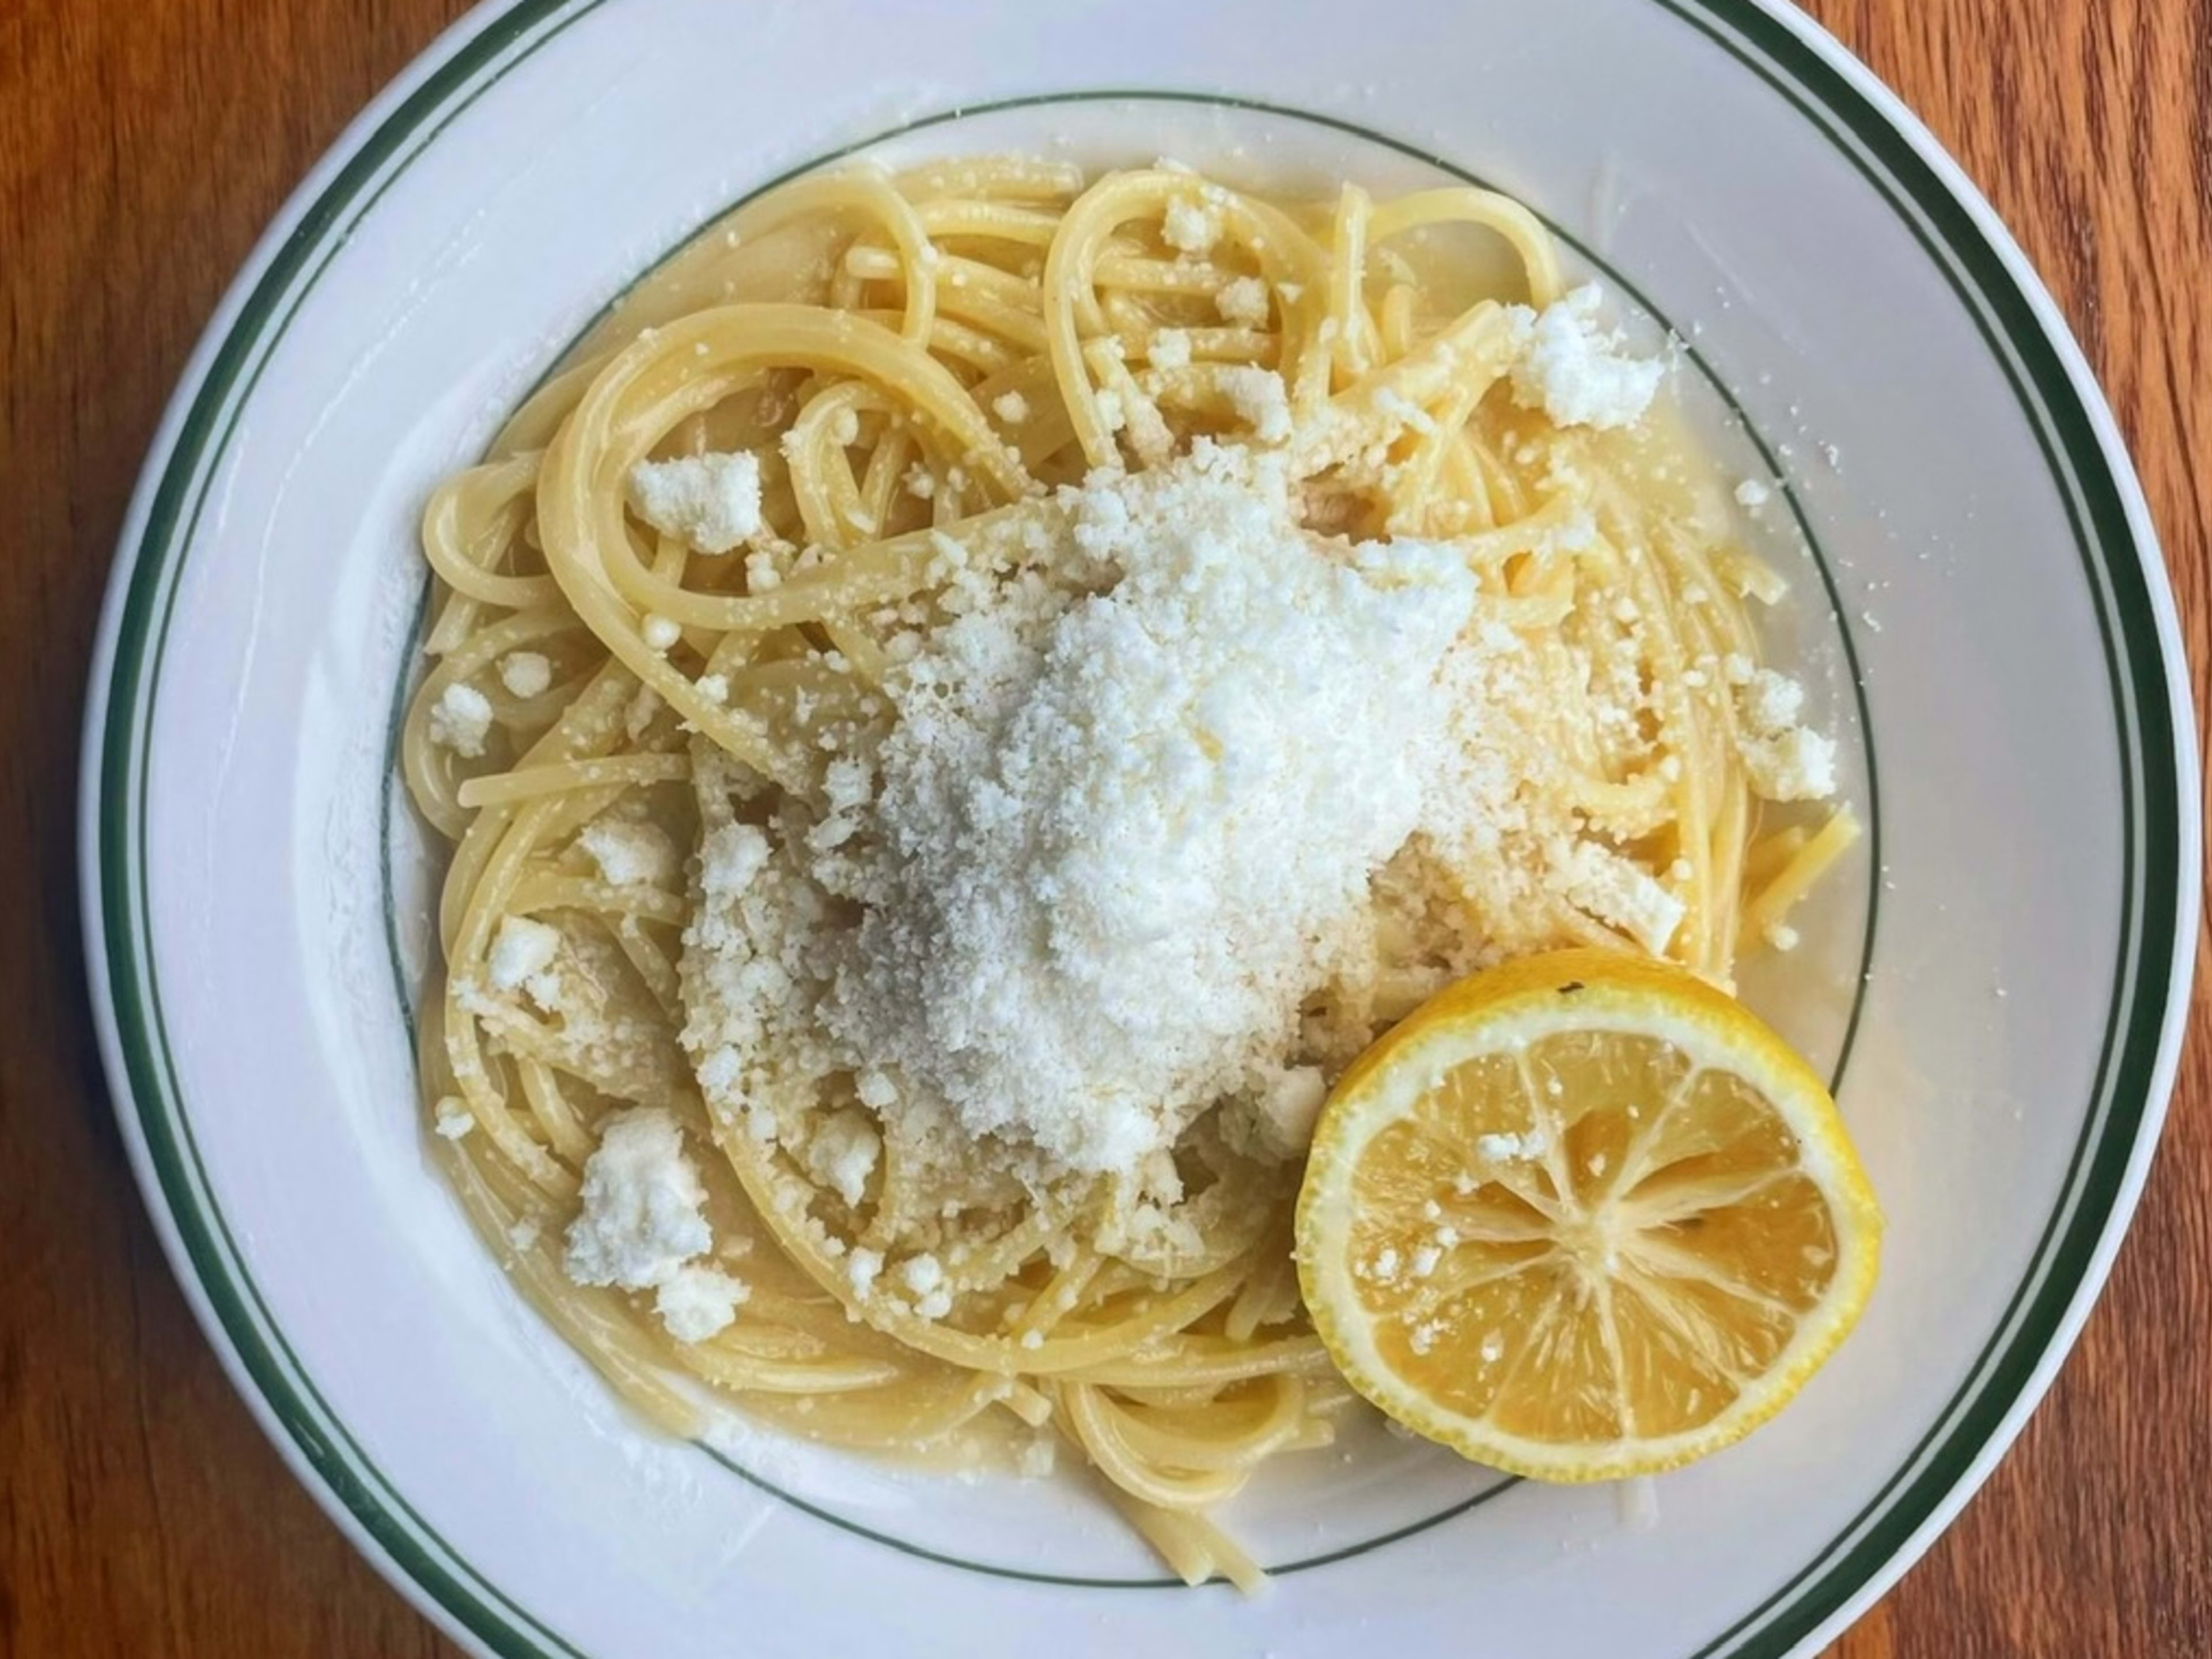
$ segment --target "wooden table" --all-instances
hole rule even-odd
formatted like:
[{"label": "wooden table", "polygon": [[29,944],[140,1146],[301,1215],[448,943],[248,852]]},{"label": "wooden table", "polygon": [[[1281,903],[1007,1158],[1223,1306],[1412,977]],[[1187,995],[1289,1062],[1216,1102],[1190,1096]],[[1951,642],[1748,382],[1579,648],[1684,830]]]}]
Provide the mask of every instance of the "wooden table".
[{"label": "wooden table", "polygon": [[[86,1010],[72,868],[77,726],[87,652],[125,499],[166,395],[223,285],[296,179],[376,88],[465,8],[456,0],[5,0],[0,37],[0,492],[8,554],[0,569],[0,1655],[70,1656],[438,1656],[453,1650],[371,1573],[291,1480],[219,1373],[156,1249],[118,1149]],[[1811,9],[1919,110],[2014,227],[2079,334],[2133,443],[2168,554],[2190,638],[2201,722],[2212,649],[2212,490],[2200,483],[2212,418],[2212,0],[1817,0]],[[1832,1659],[2205,1659],[2212,1647],[2212,1024],[2202,998],[2172,1121],[2136,1227],[2082,1344],[2018,1447],[1948,1538],[1833,1651]]]}]

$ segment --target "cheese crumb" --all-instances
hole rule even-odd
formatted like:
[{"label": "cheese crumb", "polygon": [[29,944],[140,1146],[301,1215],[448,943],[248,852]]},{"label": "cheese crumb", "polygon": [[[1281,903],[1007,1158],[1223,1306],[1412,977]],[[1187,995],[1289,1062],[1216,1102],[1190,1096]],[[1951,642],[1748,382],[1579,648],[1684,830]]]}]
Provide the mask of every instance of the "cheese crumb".
[{"label": "cheese crumb", "polygon": [[769,848],[766,837],[757,828],[743,823],[720,826],[709,832],[701,845],[702,894],[710,900],[729,901],[745,891],[769,859]]},{"label": "cheese crumb", "polygon": [[[1062,495],[1071,556],[1123,571],[1120,584],[1032,620],[1004,607],[955,618],[901,674],[902,722],[884,744],[873,819],[881,844],[862,881],[867,914],[842,949],[823,1023],[845,1048],[927,1086],[971,1137],[1010,1135],[1079,1171],[1131,1170],[1212,1100],[1253,1087],[1291,1030],[1328,941],[1365,912],[1370,874],[1409,836],[1423,809],[1425,744],[1442,742],[1447,716],[1437,667],[1470,612],[1474,591],[1462,556],[1413,540],[1328,551],[1297,524],[1285,469],[1271,460],[1203,445],[1182,463]],[[1358,799],[1358,813],[1285,811],[1285,802]]]},{"label": "cheese crumb", "polygon": [[1686,913],[1685,902],[1628,859],[1593,842],[1582,842],[1559,866],[1565,898],[1599,920],[1625,933],[1653,955],[1662,954]]},{"label": "cheese crumb", "polygon": [[1027,399],[1018,392],[1009,391],[994,398],[992,405],[994,412],[1003,423],[1011,426],[1018,426],[1028,420],[1030,411]]},{"label": "cheese crumb", "polygon": [[488,966],[493,987],[509,992],[521,988],[544,973],[558,952],[562,936],[554,927],[521,916],[509,915],[502,919],[489,952]]},{"label": "cheese crumb", "polygon": [[1746,738],[1741,745],[1753,790],[1765,799],[1778,802],[1824,799],[1833,794],[1836,786],[1836,746],[1832,738],[1801,726],[1766,737]]},{"label": "cheese crumb", "polygon": [[1753,731],[1762,733],[1779,731],[1797,722],[1802,709],[1805,694],[1802,684],[1771,670],[1754,669],[1739,684],[1738,702],[1740,717]]},{"label": "cheese crumb", "polygon": [[665,831],[649,823],[604,819],[587,826],[577,837],[578,845],[596,862],[605,880],[616,886],[647,885],[667,886],[672,884],[682,862],[676,846]]},{"label": "cheese crumb", "polygon": [[1217,308],[1224,319],[1252,328],[1264,326],[1269,317],[1270,301],[1267,286],[1257,276],[1242,276],[1224,284],[1216,295]]},{"label": "cheese crumb", "polygon": [[602,1128],[599,1145],[584,1166],[581,1212],[568,1230],[564,1268],[573,1283],[639,1290],[665,1285],[686,1261],[709,1250],[713,1236],[702,1212],[704,1193],[696,1170],[684,1151],[682,1128],[672,1114],[663,1108],[644,1107],[617,1114]]},{"label": "cheese crumb", "polygon": [[848,1206],[858,1206],[865,1196],[867,1181],[878,1164],[881,1151],[881,1138],[864,1111],[847,1110],[834,1115],[819,1123],[806,1150],[805,1163],[810,1175],[836,1192]]},{"label": "cheese crumb", "polygon": [[1734,494],[1735,501],[1747,509],[1756,510],[1767,503],[1772,495],[1771,487],[1758,480],[1747,478],[1736,485]]},{"label": "cheese crumb", "polygon": [[682,632],[680,627],[670,618],[653,613],[647,613],[643,617],[641,625],[641,636],[648,648],[658,653],[664,653],[673,648],[681,641]]},{"label": "cheese crumb", "polygon": [[1279,373],[1252,366],[1238,366],[1222,370],[1218,382],[1237,415],[1251,427],[1255,434],[1262,443],[1280,443],[1290,437],[1292,425],[1286,390]]},{"label": "cheese crumb", "polygon": [[1771,670],[1756,669],[1736,691],[1739,726],[1736,743],[1754,793],[1767,800],[1781,802],[1826,798],[1835,792],[1837,745],[1832,738],[1798,724],[1805,695],[1802,684]]},{"label": "cheese crumb", "polygon": [[899,1269],[901,1279],[908,1290],[917,1296],[925,1296],[939,1289],[944,1284],[945,1277],[941,1264],[933,1255],[922,1254],[909,1259]]},{"label": "cheese crumb", "polygon": [[870,1294],[884,1263],[880,1252],[863,1247],[852,1249],[846,1264],[848,1284],[855,1297],[864,1298]]},{"label": "cheese crumb", "polygon": [[1662,361],[1632,359],[1621,355],[1622,340],[1617,331],[1601,327],[1596,316],[1603,296],[1596,284],[1585,284],[1572,290],[1532,318],[1528,343],[1510,373],[1515,398],[1524,407],[1542,410],[1559,424],[1609,429],[1632,425],[1642,418],[1654,399],[1665,371]]},{"label": "cheese crumb", "polygon": [[428,731],[430,740],[467,759],[483,756],[494,718],[492,706],[483,693],[464,683],[457,682],[448,686],[432,707],[428,718]]},{"label": "cheese crumb", "polygon": [[509,693],[519,697],[535,697],[548,690],[551,683],[551,664],[544,654],[533,651],[518,650],[507,653],[499,660],[497,670],[501,681]]},{"label": "cheese crumb", "polygon": [[702,554],[723,555],[760,534],[763,529],[760,466],[757,457],[748,453],[705,454],[658,462],[641,462],[632,468],[629,480],[629,501],[639,518],[653,528],[680,538]]},{"label": "cheese crumb", "polygon": [[1489,1163],[1526,1161],[1540,1156],[1549,1142],[1540,1129],[1533,1129],[1523,1133],[1501,1132],[1481,1133],[1475,1138],[1475,1148],[1478,1157]]},{"label": "cheese crumb", "polygon": [[1220,216],[1213,210],[1186,197],[1170,200],[1163,216],[1162,239],[1168,246],[1188,256],[1200,256],[1210,251],[1218,240],[1221,230]]},{"label": "cheese crumb", "polygon": [[670,1334],[685,1345],[706,1341],[734,1322],[737,1309],[750,1297],[750,1287],[742,1280],[716,1268],[687,1265],[678,1269],[657,1287],[655,1310]]},{"label": "cheese crumb", "polygon": [[1163,370],[1173,370],[1188,367],[1192,360],[1192,342],[1188,332],[1182,329],[1161,328],[1151,336],[1146,349],[1148,362],[1153,368]]}]

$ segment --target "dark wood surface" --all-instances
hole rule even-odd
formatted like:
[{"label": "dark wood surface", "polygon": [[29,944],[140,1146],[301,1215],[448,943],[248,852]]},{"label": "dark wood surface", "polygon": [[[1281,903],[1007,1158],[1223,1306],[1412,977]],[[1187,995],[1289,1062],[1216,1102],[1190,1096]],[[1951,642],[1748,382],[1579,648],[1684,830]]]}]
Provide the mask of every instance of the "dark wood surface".
[{"label": "dark wood surface", "polygon": [[[222,287],[297,178],[368,98],[463,9],[453,0],[0,0],[0,1656],[448,1656],[453,1651],[355,1555],[289,1477],[230,1391],[161,1258],[124,1164],[90,1032],[77,931],[73,845],[77,732],[87,653],[125,498],[168,390]],[[1810,8],[1917,109],[2011,223],[2078,332],[2135,447],[2166,544],[2191,641],[2200,721],[2212,642],[2206,459],[2212,444],[2212,0],[1819,0]],[[2137,1222],[2083,1342],[2020,1443],[1959,1524],[1830,1659],[2207,1659],[2212,1646],[2212,1058],[2202,999],[2169,1130]]]}]

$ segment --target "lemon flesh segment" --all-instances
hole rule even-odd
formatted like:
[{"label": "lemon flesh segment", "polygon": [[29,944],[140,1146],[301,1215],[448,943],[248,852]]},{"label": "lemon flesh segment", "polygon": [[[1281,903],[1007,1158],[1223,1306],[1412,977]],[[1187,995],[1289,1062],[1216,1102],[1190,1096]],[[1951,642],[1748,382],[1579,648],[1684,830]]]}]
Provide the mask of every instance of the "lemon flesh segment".
[{"label": "lemon flesh segment", "polygon": [[1831,1099],[1802,1059],[1739,1004],[1683,972],[1607,951],[1567,951],[1528,959],[1451,987],[1411,1015],[1347,1071],[1322,1111],[1298,1205],[1300,1282],[1324,1344],[1352,1385],[1396,1420],[1480,1462],[1543,1480],[1606,1480],[1672,1468],[1730,1443],[1782,1407],[1843,1340],[1865,1304],[1877,1267],[1881,1217]]}]

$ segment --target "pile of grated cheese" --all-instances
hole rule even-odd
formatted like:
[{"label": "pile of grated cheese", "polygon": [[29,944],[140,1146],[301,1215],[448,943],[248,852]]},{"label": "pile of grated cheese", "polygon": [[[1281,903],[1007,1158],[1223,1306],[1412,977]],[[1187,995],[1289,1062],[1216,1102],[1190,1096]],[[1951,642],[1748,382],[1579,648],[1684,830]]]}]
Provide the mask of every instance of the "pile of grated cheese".
[{"label": "pile of grated cheese", "polygon": [[1121,580],[1040,621],[1015,605],[988,605],[942,628],[896,687],[902,720],[883,750],[866,863],[855,890],[868,907],[822,1010],[829,1029],[847,1048],[947,1102],[969,1135],[1014,1134],[1076,1171],[1129,1170],[1223,1095],[1264,1087],[1294,1036],[1298,1009],[1366,902],[1370,876],[1418,825],[1449,728],[1439,665],[1469,617],[1474,582],[1455,550],[1412,539],[1328,551],[1296,522],[1290,483],[1278,461],[1206,446],[1189,462],[1067,493],[1060,503],[1074,546]]}]

